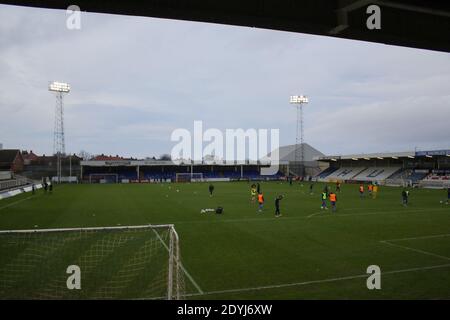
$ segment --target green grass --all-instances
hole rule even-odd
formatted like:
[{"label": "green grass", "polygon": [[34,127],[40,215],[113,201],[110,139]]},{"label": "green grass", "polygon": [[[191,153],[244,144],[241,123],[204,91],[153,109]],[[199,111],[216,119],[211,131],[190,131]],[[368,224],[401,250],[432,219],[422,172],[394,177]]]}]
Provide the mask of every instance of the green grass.
[{"label": "green grass", "polygon": [[[338,196],[338,212],[320,210],[320,194],[323,184],[315,184],[313,196],[309,194],[309,184],[303,185],[271,182],[261,184],[266,200],[264,213],[257,213],[256,204],[250,203],[249,183],[216,183],[214,197],[208,196],[208,183],[191,184],[65,185],[56,187],[52,195],[39,191],[34,197],[29,194],[0,201],[0,230],[19,229],[108,226],[174,223],[181,239],[182,263],[204,293],[200,294],[190,280],[186,278],[186,292],[194,299],[450,299],[450,205],[440,204],[447,194],[441,190],[411,189],[410,194],[410,205],[406,208],[401,205],[400,188],[381,187],[377,199],[359,199],[358,185],[344,185]],[[366,286],[366,270],[369,265],[378,265],[381,269],[381,290],[368,290]],[[279,194],[286,195],[281,203],[282,217],[274,218],[274,199]],[[201,214],[200,209],[224,206],[224,215]],[[114,259],[120,260],[123,253],[118,250]]]}]

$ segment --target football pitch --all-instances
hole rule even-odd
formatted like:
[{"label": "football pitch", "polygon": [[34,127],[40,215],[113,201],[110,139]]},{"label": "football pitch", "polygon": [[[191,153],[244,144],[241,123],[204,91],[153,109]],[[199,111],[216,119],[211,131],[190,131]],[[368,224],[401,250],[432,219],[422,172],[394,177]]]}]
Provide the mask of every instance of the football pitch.
[{"label": "football pitch", "polygon": [[[381,187],[376,200],[367,195],[361,200],[357,184],[344,184],[338,196],[337,213],[320,209],[320,194],[325,184],[315,183],[312,195],[309,191],[309,183],[298,183],[262,182],[261,187],[266,201],[263,213],[258,213],[257,204],[250,202],[250,184],[246,182],[215,183],[214,197],[209,196],[207,183],[161,184],[62,185],[55,187],[52,194],[46,194],[40,189],[35,195],[27,194],[0,201],[0,230],[90,227],[125,226],[152,224],[174,224],[180,238],[181,253],[186,286],[186,298],[191,299],[450,299],[450,206],[440,202],[446,198],[444,190],[411,189],[408,208],[401,205],[401,188]],[[381,290],[367,289],[367,268],[370,264],[381,267]],[[281,218],[274,217],[274,202],[277,195],[285,195],[281,203]],[[201,209],[224,207],[224,214],[200,213]],[[111,253],[110,259],[120,259],[121,249]]]}]

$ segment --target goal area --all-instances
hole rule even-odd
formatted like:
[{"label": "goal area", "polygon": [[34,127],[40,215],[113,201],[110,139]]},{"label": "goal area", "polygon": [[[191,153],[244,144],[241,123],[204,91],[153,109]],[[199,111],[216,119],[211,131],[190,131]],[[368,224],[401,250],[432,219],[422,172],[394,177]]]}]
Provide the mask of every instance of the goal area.
[{"label": "goal area", "polygon": [[118,174],[114,174],[110,173],[104,174],[100,173],[98,174],[89,174],[89,183],[118,183],[119,181]]},{"label": "goal area", "polygon": [[203,180],[203,173],[176,173],[176,182],[202,182]]},{"label": "goal area", "polygon": [[184,274],[180,259],[179,240],[173,225],[146,225],[140,226],[93,228],[47,229],[0,231],[0,299],[170,299],[181,299],[184,295]]}]

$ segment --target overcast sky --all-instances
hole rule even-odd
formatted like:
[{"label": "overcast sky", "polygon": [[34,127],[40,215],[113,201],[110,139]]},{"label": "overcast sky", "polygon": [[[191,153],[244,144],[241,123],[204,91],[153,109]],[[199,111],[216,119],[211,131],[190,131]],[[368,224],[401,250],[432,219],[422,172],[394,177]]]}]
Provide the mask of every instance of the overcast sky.
[{"label": "overcast sky", "polygon": [[175,143],[170,141],[171,132],[177,128],[193,129],[193,120],[202,120],[205,128],[231,129],[266,128],[280,129],[281,145],[295,143],[295,110],[289,103],[289,95],[306,94],[311,99],[305,110],[305,141],[325,154],[362,153],[450,148],[450,55],[445,53],[277,31],[160,19],[82,13],[80,30],[67,30],[65,11],[37,9],[0,5],[0,141],[4,148],[31,149],[39,154],[52,154],[55,98],[47,89],[49,81],[58,80],[70,83],[72,90],[65,100],[66,151],[78,153],[82,149],[94,154],[104,153],[138,157],[155,156],[170,152]]}]

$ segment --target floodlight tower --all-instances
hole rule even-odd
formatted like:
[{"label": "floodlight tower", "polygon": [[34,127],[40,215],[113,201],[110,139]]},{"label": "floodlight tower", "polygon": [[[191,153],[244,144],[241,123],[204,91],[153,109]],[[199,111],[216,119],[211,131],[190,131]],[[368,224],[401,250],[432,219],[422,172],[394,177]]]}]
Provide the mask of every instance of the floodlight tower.
[{"label": "floodlight tower", "polygon": [[[305,177],[304,151],[304,137],[303,114],[303,105],[309,102],[309,100],[306,96],[300,95],[301,96],[295,95],[290,97],[290,104],[295,105],[297,112],[296,134],[295,157],[295,161],[298,166],[299,158],[300,158],[301,164],[301,173],[302,177]],[[299,145],[300,147],[300,157],[299,156]]]},{"label": "floodlight tower", "polygon": [[57,171],[58,183],[61,182],[61,158],[65,153],[64,123],[64,119],[63,117],[64,113],[63,102],[63,95],[70,92],[70,88],[69,84],[60,82],[53,82],[49,84],[49,91],[55,92],[56,96],[55,116],[54,129],[54,134],[53,149],[54,153],[57,157]]}]

